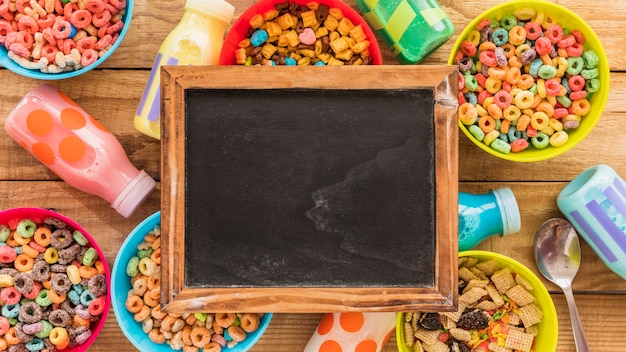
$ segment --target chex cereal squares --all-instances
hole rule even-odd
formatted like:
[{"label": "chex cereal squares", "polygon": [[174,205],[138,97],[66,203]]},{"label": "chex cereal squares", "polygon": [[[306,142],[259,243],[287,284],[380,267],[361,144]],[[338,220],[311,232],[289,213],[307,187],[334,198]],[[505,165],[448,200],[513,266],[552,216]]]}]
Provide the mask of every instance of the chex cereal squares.
[{"label": "chex cereal squares", "polygon": [[414,351],[439,351],[443,352],[452,351],[529,352],[541,352],[535,348],[535,339],[539,332],[538,323],[543,319],[543,313],[533,293],[533,286],[510,268],[502,266],[495,260],[482,261],[469,257],[461,257],[459,261],[459,292],[458,309],[452,312],[432,313],[409,312],[404,315],[404,342]]}]

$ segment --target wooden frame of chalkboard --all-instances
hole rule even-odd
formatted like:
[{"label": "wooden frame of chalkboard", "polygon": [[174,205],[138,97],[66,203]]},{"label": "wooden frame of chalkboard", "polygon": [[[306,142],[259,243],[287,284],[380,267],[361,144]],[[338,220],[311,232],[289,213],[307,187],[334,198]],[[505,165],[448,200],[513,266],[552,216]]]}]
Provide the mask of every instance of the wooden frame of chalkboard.
[{"label": "wooden frame of chalkboard", "polygon": [[161,155],[162,307],[169,312],[330,312],[353,311],[454,311],[457,305],[458,132],[457,119],[458,70],[448,65],[382,66],[352,67],[247,67],[241,66],[163,67],[161,73],[162,110]]}]

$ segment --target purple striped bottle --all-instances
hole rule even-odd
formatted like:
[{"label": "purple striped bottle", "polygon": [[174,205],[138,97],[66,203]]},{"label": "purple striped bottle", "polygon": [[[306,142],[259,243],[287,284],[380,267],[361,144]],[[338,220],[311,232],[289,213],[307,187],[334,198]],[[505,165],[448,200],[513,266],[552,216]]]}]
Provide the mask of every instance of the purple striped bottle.
[{"label": "purple striped bottle", "polygon": [[609,165],[599,164],[586,169],[561,190],[557,199],[558,207],[580,234],[609,268],[626,280],[626,183]]}]

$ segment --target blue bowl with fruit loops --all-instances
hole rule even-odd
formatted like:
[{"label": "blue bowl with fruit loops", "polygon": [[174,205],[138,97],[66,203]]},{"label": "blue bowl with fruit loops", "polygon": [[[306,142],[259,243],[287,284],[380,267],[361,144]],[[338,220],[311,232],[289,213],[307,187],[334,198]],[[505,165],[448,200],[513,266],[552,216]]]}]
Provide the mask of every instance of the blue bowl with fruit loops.
[{"label": "blue bowl with fruit loops", "polygon": [[[160,212],[156,212],[145,219],[130,233],[122,245],[115,260],[112,271],[112,305],[118,324],[129,341],[140,351],[167,352],[181,349],[185,344],[209,350],[217,343],[222,351],[239,352],[247,352],[261,337],[272,319],[272,312],[260,315],[247,313],[238,314],[212,313],[198,313],[175,316],[160,312],[158,276],[161,272],[157,267],[154,273],[147,272],[155,267],[148,262],[158,262],[160,257],[159,251],[160,233]],[[143,317],[144,312],[151,311]],[[143,309],[146,305],[150,308]]]},{"label": "blue bowl with fruit loops", "polygon": [[[12,31],[10,20],[0,24],[0,39],[4,39],[0,48],[0,65],[22,76],[43,80],[58,80],[78,76],[97,67],[114,53],[128,32],[132,16],[134,0],[86,0],[82,9],[74,2],[61,2],[62,6],[39,6],[33,10],[38,13],[40,19],[29,25],[20,20],[19,31]],[[21,15],[19,8],[14,11],[10,11],[9,16]],[[55,16],[63,17],[64,21],[55,21]],[[65,15],[59,15],[59,11]]]},{"label": "blue bowl with fruit loops", "polygon": [[492,7],[474,19],[458,36],[447,63],[459,66],[459,128],[475,145],[494,156],[511,161],[530,162],[545,160],[555,157],[573,148],[590,133],[602,115],[608,98],[610,79],[609,64],[602,44],[593,30],[582,18],[563,6],[543,0],[514,0]]}]

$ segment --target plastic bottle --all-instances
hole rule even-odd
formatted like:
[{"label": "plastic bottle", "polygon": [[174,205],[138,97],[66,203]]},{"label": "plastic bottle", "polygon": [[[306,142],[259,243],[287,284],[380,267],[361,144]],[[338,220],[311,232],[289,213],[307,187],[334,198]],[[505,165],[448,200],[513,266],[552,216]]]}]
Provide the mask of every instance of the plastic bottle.
[{"label": "plastic bottle", "polygon": [[356,4],[363,13],[364,18],[370,25],[384,40],[401,63],[406,64],[414,64],[420,62],[446,42],[454,33],[454,24],[440,6],[436,0],[410,0],[404,1],[376,0],[356,0]]},{"label": "plastic bottle", "polygon": [[302,352],[346,351],[365,351],[380,352],[388,339],[395,330],[396,313],[392,312],[352,312],[348,313],[329,313],[325,314]]},{"label": "plastic bottle", "polygon": [[150,195],[157,184],[144,170],[139,171],[129,160],[118,140],[101,124],[82,109],[66,95],[52,86],[43,84],[30,91],[21,99],[5,121],[5,129],[8,135],[70,185],[82,191],[99,196],[108,201],[115,210],[125,217],[129,217]]},{"label": "plastic bottle", "polygon": [[497,235],[503,236],[515,233],[520,231],[521,223],[519,209],[514,195],[510,188],[505,187],[490,191],[485,194],[470,194],[459,191],[458,200],[458,215],[459,251],[471,249],[486,238]]},{"label": "plastic bottle", "polygon": [[157,54],[151,73],[134,119],[134,125],[137,130],[156,139],[160,139],[160,67],[164,65],[174,66],[201,65],[218,65],[225,32],[234,14],[234,7],[226,1],[220,0],[187,0],[185,4],[185,10],[180,22],[166,37]]},{"label": "plastic bottle", "polygon": [[605,264],[608,268],[626,280],[626,182],[613,168],[605,164],[597,164],[588,168],[577,176],[560,191],[557,198],[557,204],[560,210]]}]

